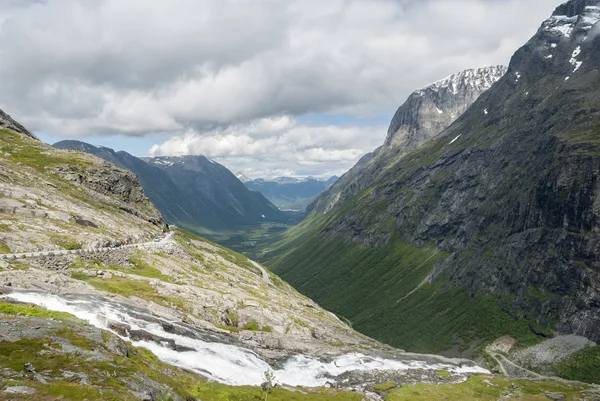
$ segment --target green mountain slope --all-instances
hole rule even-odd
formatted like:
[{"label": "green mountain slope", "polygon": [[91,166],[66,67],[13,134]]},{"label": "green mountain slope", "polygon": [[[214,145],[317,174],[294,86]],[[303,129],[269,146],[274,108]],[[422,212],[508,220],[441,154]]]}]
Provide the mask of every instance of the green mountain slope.
[{"label": "green mountain slope", "polygon": [[302,292],[353,322],[355,328],[391,344],[411,350],[469,354],[485,342],[509,333],[527,344],[555,333],[572,333],[600,341],[600,192],[599,179],[600,151],[600,51],[600,36],[587,35],[597,20],[598,1],[575,0],[561,5],[530,41],[513,55],[507,74],[479,98],[454,124],[430,141],[381,169],[369,187],[333,210],[315,208],[306,222],[293,230],[271,255],[270,266]]}]

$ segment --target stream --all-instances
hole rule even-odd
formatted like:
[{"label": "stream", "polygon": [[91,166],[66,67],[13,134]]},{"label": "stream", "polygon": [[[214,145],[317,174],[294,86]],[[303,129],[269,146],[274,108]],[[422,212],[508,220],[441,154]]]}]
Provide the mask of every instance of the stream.
[{"label": "stream", "polygon": [[[336,377],[346,372],[357,371],[425,369],[423,370],[446,370],[455,374],[480,373],[490,372],[474,364],[470,366],[438,363],[430,363],[420,360],[398,360],[364,355],[360,353],[351,353],[324,360],[302,355],[296,355],[277,361],[275,369],[252,351],[242,346],[237,340],[230,336],[223,336],[179,322],[170,321],[157,317],[147,310],[111,301],[101,297],[88,295],[59,295],[31,292],[13,292],[0,297],[20,302],[34,304],[50,310],[69,313],[94,326],[112,332],[135,346],[148,349],[164,362],[194,371],[201,375],[222,383],[233,385],[260,385],[264,380],[264,371],[271,370],[275,375],[275,382],[292,386],[316,387],[336,382]],[[139,333],[144,333],[141,339]]]}]

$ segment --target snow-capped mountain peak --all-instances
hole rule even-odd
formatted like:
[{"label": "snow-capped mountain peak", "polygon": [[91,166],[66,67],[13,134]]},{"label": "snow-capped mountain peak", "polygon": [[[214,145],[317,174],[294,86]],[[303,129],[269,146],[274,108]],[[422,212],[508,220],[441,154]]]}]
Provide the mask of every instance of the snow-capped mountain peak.
[{"label": "snow-capped mountain peak", "polygon": [[541,30],[559,38],[569,38],[575,36],[582,36],[585,38],[588,34],[597,24],[600,19],[600,1],[596,0],[580,0],[578,1],[565,3],[558,7],[550,18],[543,22]]},{"label": "snow-capped mountain peak", "polygon": [[493,84],[507,72],[507,67],[502,65],[485,67],[474,69],[469,69],[456,73],[419,89],[416,93],[423,93],[429,90],[436,91],[447,89],[453,94],[457,95],[462,88],[474,90],[482,92],[490,88]]}]

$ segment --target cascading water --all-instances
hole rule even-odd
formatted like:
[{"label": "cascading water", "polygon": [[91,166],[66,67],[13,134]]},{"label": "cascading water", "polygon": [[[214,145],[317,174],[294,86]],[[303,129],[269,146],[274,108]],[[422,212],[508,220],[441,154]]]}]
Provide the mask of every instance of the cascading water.
[{"label": "cascading water", "polygon": [[[37,305],[50,310],[70,313],[94,326],[111,331],[136,346],[147,348],[164,362],[192,370],[202,375],[223,383],[233,385],[261,385],[264,372],[273,368],[252,351],[236,345],[216,342],[214,335],[181,335],[165,329],[164,324],[148,311],[134,310],[129,306],[112,302],[100,297],[76,296],[61,296],[43,293],[25,292],[14,292],[0,297]],[[311,357],[300,355],[289,357],[279,364],[281,368],[274,371],[277,382],[293,386],[315,387],[324,385],[328,382],[335,382],[335,377],[350,371],[396,370],[418,369],[445,370],[458,374],[467,373],[490,373],[477,366],[458,366],[447,364],[429,364],[423,361],[403,361],[367,356],[356,352],[337,357],[327,362]],[[129,333],[137,330],[150,334],[157,341],[141,340],[134,340]],[[126,325],[130,331],[114,330],[115,324]],[[179,323],[163,321],[171,327]]]}]

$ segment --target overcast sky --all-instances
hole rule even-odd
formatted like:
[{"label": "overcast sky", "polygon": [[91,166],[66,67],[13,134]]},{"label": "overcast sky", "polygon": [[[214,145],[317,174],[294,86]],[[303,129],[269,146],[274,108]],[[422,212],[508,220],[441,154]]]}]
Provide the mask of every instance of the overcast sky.
[{"label": "overcast sky", "polygon": [[561,0],[106,0],[0,0],[0,107],[48,142],[72,138],[125,150],[137,156],[203,154],[252,178],[285,175],[325,177],[347,171],[361,156],[382,144],[391,115],[413,90],[458,71],[488,65],[507,64],[513,52],[533,35],[543,20],[548,17]]}]

